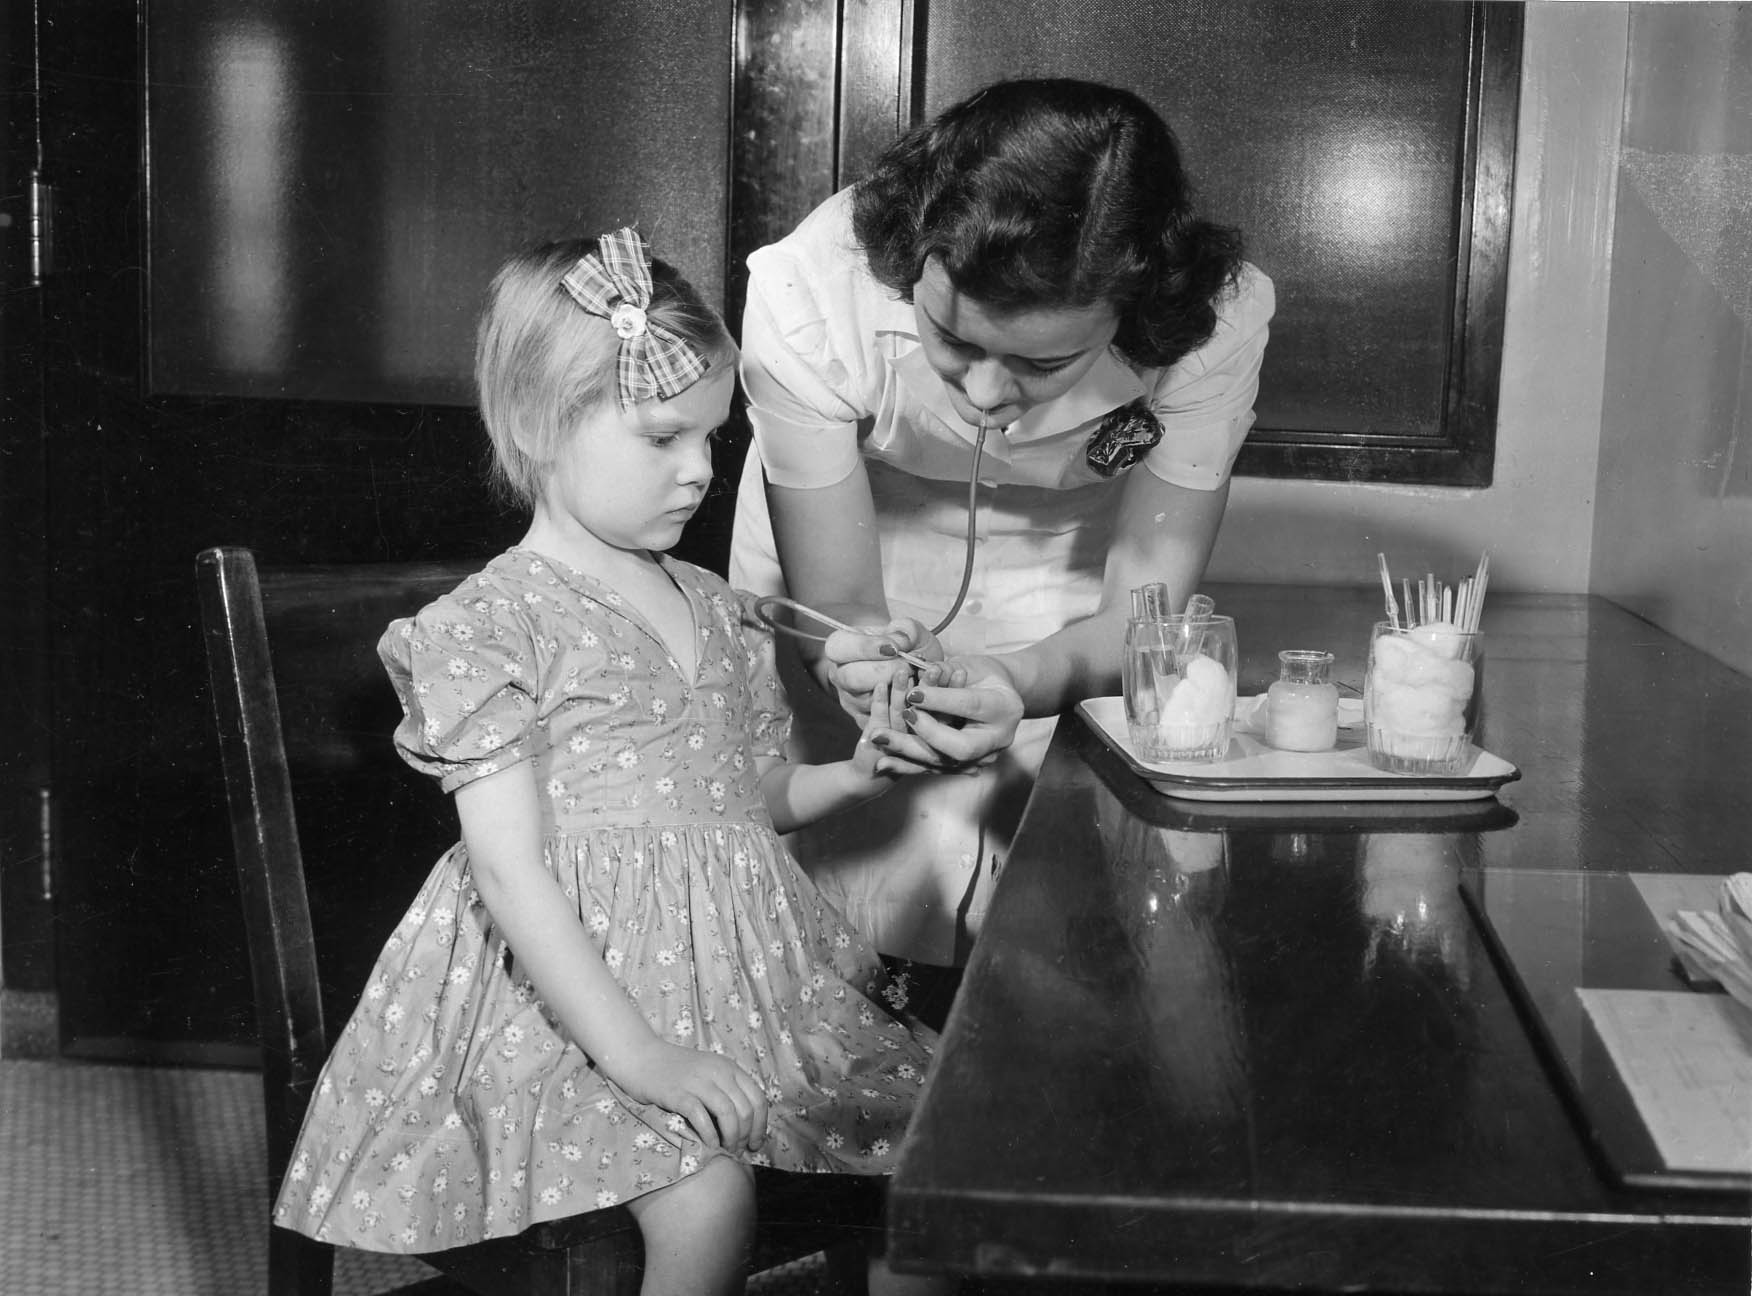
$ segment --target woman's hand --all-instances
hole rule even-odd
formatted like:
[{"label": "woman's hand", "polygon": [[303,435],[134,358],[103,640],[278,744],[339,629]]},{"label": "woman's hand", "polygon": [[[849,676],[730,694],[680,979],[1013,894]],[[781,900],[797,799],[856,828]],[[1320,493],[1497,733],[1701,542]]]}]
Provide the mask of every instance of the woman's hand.
[{"label": "woman's hand", "polygon": [[[899,676],[911,668],[897,657],[902,651],[934,661],[943,658],[942,646],[923,624],[912,618],[896,618],[884,626],[860,632],[837,631],[829,635],[823,647],[827,668],[827,681],[836,690],[842,708],[865,729],[872,716],[872,695],[880,683],[898,683]],[[896,689],[896,696],[903,698],[907,690],[903,687]]]},{"label": "woman's hand", "polygon": [[758,1151],[766,1135],[767,1100],[757,1081],[728,1059],[706,1051],[675,1045],[651,1036],[603,1067],[630,1096],[675,1114],[685,1120],[701,1143],[715,1149]]},{"label": "woman's hand", "polygon": [[989,763],[1012,742],[1024,711],[1024,702],[1006,670],[992,657],[972,656],[931,663],[905,695],[903,717],[910,732],[890,740],[888,754],[923,768],[947,772],[975,768]]},{"label": "woman's hand", "polygon": [[953,762],[966,765],[987,763],[1011,744],[1024,713],[1024,702],[1008,672],[991,656],[968,656],[941,663],[924,672],[917,686],[906,695],[907,718],[912,731]]}]

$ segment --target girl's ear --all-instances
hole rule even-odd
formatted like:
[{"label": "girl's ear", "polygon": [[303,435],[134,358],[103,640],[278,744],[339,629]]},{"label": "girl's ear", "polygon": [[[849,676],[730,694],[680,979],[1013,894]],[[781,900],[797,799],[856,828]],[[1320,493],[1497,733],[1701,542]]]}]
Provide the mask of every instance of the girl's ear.
[{"label": "girl's ear", "polygon": [[510,429],[510,438],[516,457],[522,461],[519,474],[528,487],[532,502],[540,498],[556,461],[575,430],[575,420],[555,416],[551,418],[532,417],[526,413],[514,421]]},{"label": "girl's ear", "polygon": [[540,461],[545,455],[544,443],[547,439],[538,428],[532,427],[531,422],[527,417],[519,417],[513,423],[511,430],[511,441],[519,452],[534,461]]}]

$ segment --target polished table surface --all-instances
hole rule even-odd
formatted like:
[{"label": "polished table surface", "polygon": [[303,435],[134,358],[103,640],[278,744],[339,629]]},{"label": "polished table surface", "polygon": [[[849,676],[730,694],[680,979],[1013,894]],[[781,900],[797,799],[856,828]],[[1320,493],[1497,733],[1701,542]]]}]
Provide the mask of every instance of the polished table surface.
[{"label": "polished table surface", "polygon": [[[1191,1291],[1204,1285],[1309,1291],[1747,1293],[1752,1205],[1748,1193],[1628,1189],[1612,1178],[1459,889],[1460,877],[1508,878],[1507,870],[1727,873],[1752,867],[1752,681],[1602,598],[1492,595],[1483,624],[1488,638],[1482,743],[1523,772],[1494,799],[1463,803],[1227,806],[1165,798],[1134,777],[1075,715],[1062,721],[1003,872],[889,1195],[890,1254],[898,1269],[1004,1276],[1054,1292],[1107,1279]],[[1380,616],[1377,591],[1236,585],[1211,591],[1239,625],[1244,696],[1269,686],[1281,647],[1330,649],[1341,685],[1359,689],[1368,625]],[[1546,914],[1554,967],[1610,964],[1580,904]]]}]

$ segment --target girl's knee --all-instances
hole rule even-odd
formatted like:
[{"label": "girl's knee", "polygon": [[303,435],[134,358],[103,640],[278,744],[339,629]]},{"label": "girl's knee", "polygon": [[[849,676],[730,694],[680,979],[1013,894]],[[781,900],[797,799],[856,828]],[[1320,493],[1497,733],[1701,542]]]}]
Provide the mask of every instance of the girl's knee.
[{"label": "girl's knee", "polygon": [[705,1230],[721,1235],[726,1229],[752,1231],[755,1214],[755,1190],[752,1169],[729,1156],[709,1157],[699,1170],[669,1186],[634,1200],[629,1206],[643,1225],[646,1217],[665,1232],[676,1227]]},{"label": "girl's knee", "polygon": [[640,1228],[645,1250],[645,1267],[642,1291],[646,1296],[741,1292],[755,1222],[755,1197],[752,1170],[727,1156],[711,1157],[696,1173],[674,1184],[633,1200],[628,1204]]},{"label": "girl's knee", "polygon": [[745,1215],[750,1222],[754,1219],[756,1202],[753,1168],[729,1156],[715,1156],[707,1159],[697,1172],[676,1184],[676,1188],[691,1190],[687,1195],[694,1206],[719,1211],[727,1215]]}]

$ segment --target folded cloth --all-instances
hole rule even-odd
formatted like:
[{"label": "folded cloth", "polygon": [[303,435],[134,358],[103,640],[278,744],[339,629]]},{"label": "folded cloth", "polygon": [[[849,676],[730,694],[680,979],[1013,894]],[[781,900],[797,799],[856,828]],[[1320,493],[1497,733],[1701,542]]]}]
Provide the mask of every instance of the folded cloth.
[{"label": "folded cloth", "polygon": [[1669,930],[1682,947],[1739,1002],[1752,1009],[1752,873],[1741,872],[1726,877],[1719,889],[1716,911],[1678,911]]}]

